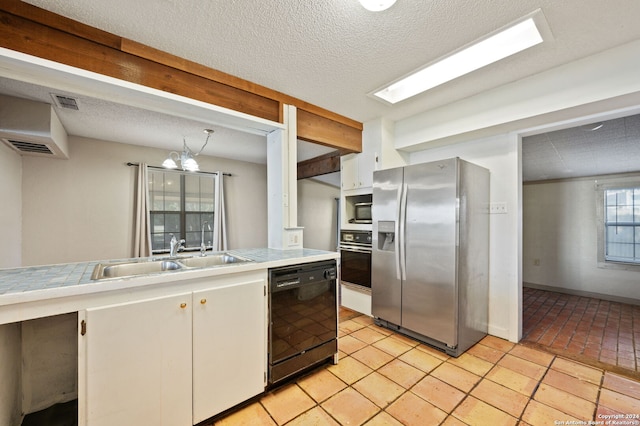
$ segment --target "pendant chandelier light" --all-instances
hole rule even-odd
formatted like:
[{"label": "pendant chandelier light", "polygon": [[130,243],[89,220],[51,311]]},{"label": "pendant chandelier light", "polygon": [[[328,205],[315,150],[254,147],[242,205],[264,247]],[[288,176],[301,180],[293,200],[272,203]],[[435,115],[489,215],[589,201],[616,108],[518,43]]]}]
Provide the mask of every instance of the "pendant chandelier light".
[{"label": "pendant chandelier light", "polygon": [[359,0],[362,6],[366,9],[373,12],[382,11],[387,9],[391,7],[397,0]]},{"label": "pendant chandelier light", "polygon": [[162,164],[163,168],[174,169],[178,168],[177,162],[180,162],[180,166],[183,171],[199,171],[199,166],[195,158],[196,156],[200,155],[207,144],[210,137],[214,130],[210,129],[204,129],[204,131],[207,135],[205,142],[199,151],[195,153],[188,147],[184,138],[183,139],[183,149],[181,153],[174,151],[170,152],[168,157]]}]

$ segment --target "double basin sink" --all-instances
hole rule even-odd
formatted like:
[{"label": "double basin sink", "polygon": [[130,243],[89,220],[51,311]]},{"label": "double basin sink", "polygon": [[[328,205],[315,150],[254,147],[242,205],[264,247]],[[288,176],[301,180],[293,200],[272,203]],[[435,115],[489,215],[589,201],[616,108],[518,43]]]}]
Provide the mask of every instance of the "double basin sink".
[{"label": "double basin sink", "polygon": [[112,263],[100,263],[95,266],[91,279],[97,280],[138,276],[171,271],[186,270],[252,262],[252,260],[227,253],[217,253],[205,256],[193,257],[166,258]]}]

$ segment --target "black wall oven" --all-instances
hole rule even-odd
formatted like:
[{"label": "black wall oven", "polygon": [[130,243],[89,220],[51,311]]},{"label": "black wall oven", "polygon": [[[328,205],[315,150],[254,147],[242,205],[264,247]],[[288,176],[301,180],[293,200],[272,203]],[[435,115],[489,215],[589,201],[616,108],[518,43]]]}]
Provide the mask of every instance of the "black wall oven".
[{"label": "black wall oven", "polygon": [[313,366],[329,359],[337,364],[337,340],[338,318],[337,289],[337,268],[335,260],[331,260],[270,269],[269,273],[270,290],[269,297],[269,323],[268,353],[269,362],[268,379],[269,387]]},{"label": "black wall oven", "polygon": [[371,260],[372,246],[371,231],[358,231],[342,230],[340,233],[340,244],[339,246],[341,258],[341,281],[346,284],[356,286],[360,289],[371,289]]}]

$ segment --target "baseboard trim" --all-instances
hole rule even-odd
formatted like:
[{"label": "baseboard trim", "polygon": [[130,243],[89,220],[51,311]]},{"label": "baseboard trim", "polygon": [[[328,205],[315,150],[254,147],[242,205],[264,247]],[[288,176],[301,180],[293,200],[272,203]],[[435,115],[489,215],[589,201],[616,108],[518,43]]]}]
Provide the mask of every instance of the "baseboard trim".
[{"label": "baseboard trim", "polygon": [[636,299],[611,295],[585,291],[564,288],[544,285],[525,282],[523,282],[523,287],[525,287],[547,291],[572,295],[586,297],[595,298],[615,302],[640,306],[640,299]]}]

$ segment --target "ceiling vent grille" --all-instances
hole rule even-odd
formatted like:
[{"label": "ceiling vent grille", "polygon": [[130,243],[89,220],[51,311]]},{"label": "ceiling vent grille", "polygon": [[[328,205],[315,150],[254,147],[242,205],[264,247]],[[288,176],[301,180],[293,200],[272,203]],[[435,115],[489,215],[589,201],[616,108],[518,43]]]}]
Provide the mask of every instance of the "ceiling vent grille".
[{"label": "ceiling vent grille", "polygon": [[55,102],[58,107],[66,109],[79,110],[78,99],[68,96],[61,95],[55,94],[51,94],[51,95]]},{"label": "ceiling vent grille", "polygon": [[47,145],[43,144],[12,140],[7,139],[6,141],[18,151],[25,153],[45,154],[50,155],[54,154]]}]

